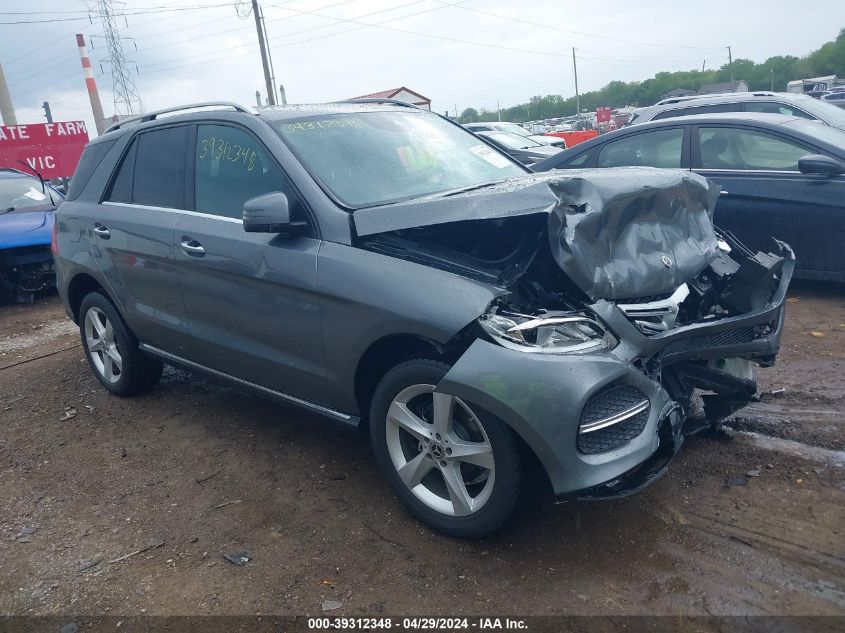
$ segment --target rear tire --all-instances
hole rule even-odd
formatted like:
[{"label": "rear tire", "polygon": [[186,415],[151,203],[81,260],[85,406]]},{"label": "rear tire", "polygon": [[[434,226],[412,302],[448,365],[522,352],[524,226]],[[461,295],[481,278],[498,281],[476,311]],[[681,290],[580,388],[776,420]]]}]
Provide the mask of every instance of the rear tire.
[{"label": "rear tire", "polygon": [[503,422],[472,404],[445,394],[435,393],[434,389],[450,369],[449,365],[430,359],[412,359],[399,364],[386,373],[375,390],[370,413],[370,431],[372,444],[379,466],[399,498],[414,517],[438,531],[461,538],[476,538],[488,535],[498,529],[511,517],[517,504],[522,476],[517,446],[513,434]]},{"label": "rear tire", "polygon": [[162,374],[163,364],[144,355],[138,348],[138,341],[126,325],[115,307],[102,292],[91,292],[83,299],[79,312],[79,324],[83,350],[95,376],[108,391],[119,396],[128,396],[137,394],[150,388],[158,382]]}]

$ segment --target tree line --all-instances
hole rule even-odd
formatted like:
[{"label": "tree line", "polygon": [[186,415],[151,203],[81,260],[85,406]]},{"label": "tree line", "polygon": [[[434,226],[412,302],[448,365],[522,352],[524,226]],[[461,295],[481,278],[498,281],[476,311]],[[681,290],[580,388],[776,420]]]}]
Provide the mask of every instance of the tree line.
[{"label": "tree line", "polygon": [[[731,73],[735,80],[744,80],[752,91],[765,90],[785,91],[787,82],[796,79],[829,75],[845,76],[845,27],[835,40],[826,43],[817,50],[801,58],[787,55],[770,57],[760,64],[748,59],[735,59],[732,67],[727,63],[716,70],[695,70],[672,72],[661,72],[646,80],[633,82],[613,81],[599,90],[583,93],[580,97],[581,111],[593,111],[599,106],[621,107],[627,105],[647,106],[657,102],[670,90],[680,88],[697,91],[706,85],[731,81]],[[576,96],[565,98],[560,95],[532,96],[529,102],[501,109],[501,120],[515,122],[571,116],[576,114]],[[498,112],[470,107],[465,109],[458,119],[462,123],[497,120]]]}]

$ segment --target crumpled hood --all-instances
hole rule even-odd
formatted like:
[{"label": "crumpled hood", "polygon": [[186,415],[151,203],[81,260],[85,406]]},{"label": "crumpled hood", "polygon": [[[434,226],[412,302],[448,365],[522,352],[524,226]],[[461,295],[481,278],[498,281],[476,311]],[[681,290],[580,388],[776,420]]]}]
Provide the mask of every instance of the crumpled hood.
[{"label": "crumpled hood", "polygon": [[33,211],[16,211],[0,214],[0,249],[15,248],[34,245],[49,244],[52,237],[52,228],[54,220],[54,215],[53,211],[37,210]]},{"label": "crumpled hood", "polygon": [[592,300],[629,298],[669,293],[704,270],[719,254],[712,219],[719,188],[705,178],[684,170],[669,170],[640,167],[623,167],[597,170],[574,170],[533,175],[450,196],[432,196],[407,202],[357,210],[353,216],[357,235],[364,236],[411,228],[462,221],[504,218],[541,213],[548,215],[548,238],[552,255],[563,272]]}]

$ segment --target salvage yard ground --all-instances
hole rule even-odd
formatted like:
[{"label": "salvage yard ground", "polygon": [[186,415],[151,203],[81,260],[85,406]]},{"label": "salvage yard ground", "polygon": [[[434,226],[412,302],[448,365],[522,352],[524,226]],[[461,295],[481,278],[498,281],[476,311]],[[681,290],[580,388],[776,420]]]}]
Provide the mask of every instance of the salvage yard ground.
[{"label": "salvage yard ground", "polygon": [[[376,470],[365,436],[325,421],[168,368],[160,386],[135,400],[111,397],[97,383],[84,360],[77,333],[54,296],[31,306],[0,306],[0,614],[319,614],[324,606],[341,615],[418,614],[845,614],[845,287],[794,284],[779,364],[760,372],[763,400],[732,420],[733,439],[691,438],[665,477],[642,494],[614,502],[562,504],[540,494],[530,499],[514,524],[484,541],[459,541],[432,533],[405,514]],[[239,566],[224,557],[244,552],[250,560]]]}]

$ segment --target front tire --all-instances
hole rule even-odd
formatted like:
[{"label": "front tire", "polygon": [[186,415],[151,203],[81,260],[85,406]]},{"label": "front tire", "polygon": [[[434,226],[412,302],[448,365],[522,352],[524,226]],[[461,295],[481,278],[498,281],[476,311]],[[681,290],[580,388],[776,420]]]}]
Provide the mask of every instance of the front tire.
[{"label": "front tire", "polygon": [[430,359],[412,359],[399,364],[386,373],[375,391],[370,414],[370,431],[373,448],[380,468],[405,506],[418,520],[439,531],[456,537],[473,538],[486,536],[501,527],[513,513],[518,500],[521,478],[518,451],[512,432],[505,424],[490,414],[458,398],[433,391],[449,370],[449,365]]},{"label": "front tire", "polygon": [[150,388],[158,382],[161,376],[163,367],[162,363],[146,356],[138,350],[138,341],[126,325],[111,301],[101,292],[92,292],[83,299],[79,310],[80,318],[79,324],[83,349],[95,376],[106,389],[115,395],[124,396],[134,395]]}]

